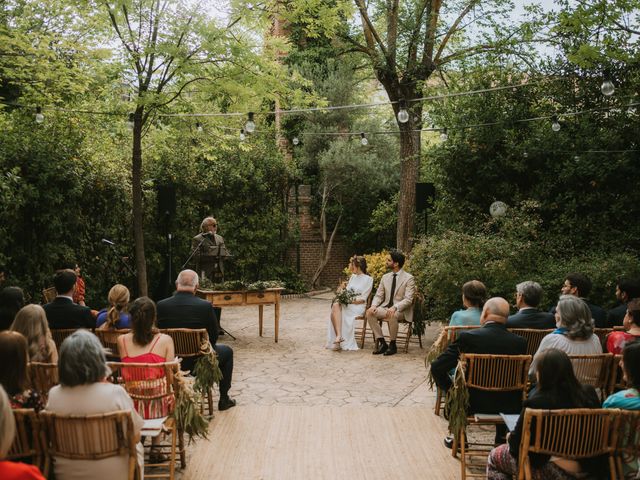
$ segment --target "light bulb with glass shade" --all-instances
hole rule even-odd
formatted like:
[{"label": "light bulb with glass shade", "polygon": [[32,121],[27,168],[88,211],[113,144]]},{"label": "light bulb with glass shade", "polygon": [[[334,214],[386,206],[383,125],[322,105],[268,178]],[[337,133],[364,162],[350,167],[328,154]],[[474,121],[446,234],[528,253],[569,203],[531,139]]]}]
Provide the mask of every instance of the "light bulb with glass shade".
[{"label": "light bulb with glass shade", "polygon": [[551,127],[554,132],[558,132],[561,128],[561,124],[559,122],[557,115],[553,115],[552,118],[552,123]]},{"label": "light bulb with glass shade", "polygon": [[128,117],[127,126],[132,130],[133,130],[135,122],[134,121],[134,113],[129,113]]},{"label": "light bulb with glass shade", "polygon": [[398,122],[403,123],[407,123],[409,120],[409,114],[406,108],[406,102],[404,99],[400,99],[399,102],[399,110],[397,116],[397,118]]},{"label": "light bulb with glass shade", "polygon": [[369,142],[368,141],[364,132],[363,131],[360,135],[361,139],[360,141],[362,146],[367,146]]},{"label": "light bulb with glass shade", "polygon": [[38,106],[39,107],[36,107],[35,121],[39,124],[43,123],[44,119],[44,115],[42,113],[42,108]]},{"label": "light bulb with glass shade", "polygon": [[300,142],[299,138],[297,136],[292,139],[292,141],[293,145],[297,146]]},{"label": "light bulb with glass shade", "polygon": [[445,142],[446,141],[448,140],[448,132],[447,128],[444,128],[440,136],[441,141]]},{"label": "light bulb with glass shade", "polygon": [[501,218],[502,217],[506,214],[507,206],[504,202],[500,201],[494,201],[490,206],[490,207],[489,211],[491,216],[495,219]]},{"label": "light bulb with glass shade", "polygon": [[243,129],[241,129],[240,132],[240,137],[239,135],[240,141],[244,141],[246,138],[245,130]]},{"label": "light bulb with glass shade", "polygon": [[605,71],[603,77],[603,81],[600,88],[603,95],[608,96],[612,96],[615,91],[615,87],[611,78],[611,75],[609,71]]},{"label": "light bulb with glass shade", "polygon": [[196,128],[197,132],[203,132],[203,127],[201,123],[200,122],[196,122]]},{"label": "light bulb with glass shade", "polygon": [[249,111],[247,121],[244,128],[245,131],[250,134],[254,132],[256,127],[254,120],[254,113]]}]

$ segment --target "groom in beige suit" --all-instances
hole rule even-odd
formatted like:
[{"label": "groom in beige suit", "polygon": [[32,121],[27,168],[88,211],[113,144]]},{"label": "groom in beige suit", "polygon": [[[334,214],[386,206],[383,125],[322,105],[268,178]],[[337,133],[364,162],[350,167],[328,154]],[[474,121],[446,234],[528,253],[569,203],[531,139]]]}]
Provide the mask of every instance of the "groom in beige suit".
[{"label": "groom in beige suit", "polygon": [[[399,320],[406,320],[411,323],[413,316],[413,302],[415,290],[415,284],[414,277],[402,269],[405,262],[405,256],[399,250],[391,250],[386,259],[386,267],[392,271],[383,276],[370,308],[366,312],[367,321],[375,335],[376,345],[373,355],[383,354],[387,356],[397,353],[396,340]],[[379,320],[388,322],[390,338],[389,346],[384,338]]]}]

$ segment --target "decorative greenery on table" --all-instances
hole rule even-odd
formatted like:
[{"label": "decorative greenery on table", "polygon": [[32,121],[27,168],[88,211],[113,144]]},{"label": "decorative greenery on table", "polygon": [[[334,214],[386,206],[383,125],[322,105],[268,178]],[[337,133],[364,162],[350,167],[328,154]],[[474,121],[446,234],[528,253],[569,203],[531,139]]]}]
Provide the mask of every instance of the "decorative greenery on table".
[{"label": "decorative greenery on table", "polygon": [[219,283],[212,283],[209,279],[205,278],[201,280],[199,287],[204,290],[227,291],[236,291],[240,290],[255,291],[263,291],[272,288],[284,288],[285,286],[281,281],[275,280],[261,280],[251,283],[244,280],[232,280]]},{"label": "decorative greenery on table", "polygon": [[358,296],[357,292],[349,288],[347,289],[343,289],[337,293],[332,302],[332,306],[334,303],[338,303],[341,305],[345,306],[352,303]]}]

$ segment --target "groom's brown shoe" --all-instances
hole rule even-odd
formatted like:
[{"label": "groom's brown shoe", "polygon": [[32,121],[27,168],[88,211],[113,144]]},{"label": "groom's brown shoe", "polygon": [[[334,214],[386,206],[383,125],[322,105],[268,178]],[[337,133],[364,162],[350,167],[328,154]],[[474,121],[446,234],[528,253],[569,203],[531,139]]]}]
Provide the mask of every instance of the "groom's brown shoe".
[{"label": "groom's brown shoe", "polygon": [[377,347],[372,353],[375,355],[383,354],[387,351],[388,347],[388,346],[385,339],[383,338],[378,338],[377,340],[376,338]]}]

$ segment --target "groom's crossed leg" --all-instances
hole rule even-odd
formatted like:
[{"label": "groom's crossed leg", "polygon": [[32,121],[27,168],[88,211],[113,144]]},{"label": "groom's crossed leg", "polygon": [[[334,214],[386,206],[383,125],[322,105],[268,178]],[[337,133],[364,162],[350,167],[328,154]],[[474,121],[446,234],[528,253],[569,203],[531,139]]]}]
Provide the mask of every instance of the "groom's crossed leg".
[{"label": "groom's crossed leg", "polygon": [[[385,307],[379,306],[374,313],[367,311],[367,321],[373,332],[376,340],[376,347],[373,354],[393,355],[397,352],[396,341],[399,326],[399,321],[404,319],[403,313],[395,311],[393,315],[387,315],[389,309]],[[387,345],[379,321],[380,320],[388,322],[390,341],[390,345]]]}]

